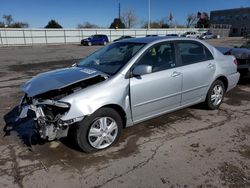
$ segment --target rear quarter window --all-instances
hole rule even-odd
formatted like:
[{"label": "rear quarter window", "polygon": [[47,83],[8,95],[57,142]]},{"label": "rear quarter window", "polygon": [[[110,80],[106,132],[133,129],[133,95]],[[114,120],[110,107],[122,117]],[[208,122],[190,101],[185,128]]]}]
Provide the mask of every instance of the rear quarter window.
[{"label": "rear quarter window", "polygon": [[185,41],[183,42],[179,42],[177,43],[177,47],[182,63],[182,65],[187,65],[200,62],[209,60],[213,59],[213,57],[210,51],[202,44],[197,42],[190,41]]}]

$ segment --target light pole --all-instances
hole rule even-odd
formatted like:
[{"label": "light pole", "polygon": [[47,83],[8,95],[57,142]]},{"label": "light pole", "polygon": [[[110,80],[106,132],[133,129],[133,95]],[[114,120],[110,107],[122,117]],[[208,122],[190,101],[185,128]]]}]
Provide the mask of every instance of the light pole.
[{"label": "light pole", "polygon": [[151,23],[150,18],[150,8],[151,10],[150,3],[151,3],[150,0],[148,0],[148,29],[150,29],[150,21]]}]

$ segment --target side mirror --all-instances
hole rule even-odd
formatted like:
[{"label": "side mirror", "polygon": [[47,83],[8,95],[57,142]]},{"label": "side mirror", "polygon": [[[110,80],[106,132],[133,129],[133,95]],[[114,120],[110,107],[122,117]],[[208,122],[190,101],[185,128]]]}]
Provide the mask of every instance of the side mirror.
[{"label": "side mirror", "polygon": [[133,70],[132,73],[134,76],[138,76],[146,74],[152,73],[152,66],[148,65],[140,65],[136,66]]}]

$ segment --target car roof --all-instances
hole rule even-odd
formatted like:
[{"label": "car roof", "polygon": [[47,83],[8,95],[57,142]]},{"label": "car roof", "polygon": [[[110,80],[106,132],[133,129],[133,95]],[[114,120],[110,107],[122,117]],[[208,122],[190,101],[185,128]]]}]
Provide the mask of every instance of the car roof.
[{"label": "car roof", "polygon": [[125,39],[117,42],[126,42],[137,43],[152,44],[160,42],[175,41],[191,41],[200,43],[204,45],[211,51],[214,56],[218,57],[222,55],[224,55],[216,49],[211,45],[204,41],[202,41],[198,39],[182,37],[172,36],[159,36],[157,37],[149,37],[133,38]]},{"label": "car roof", "polygon": [[133,38],[125,39],[121,41],[118,42],[124,42],[139,43],[150,44],[148,43],[161,42],[175,40],[195,41],[199,41],[196,39],[183,37],[173,36],[159,36],[155,37],[143,37]]},{"label": "car roof", "polygon": [[176,38],[176,39],[180,37],[170,36],[155,36],[153,37],[144,37],[132,38],[126,39],[120,42],[125,42],[140,43],[146,43],[146,44],[154,42],[160,41],[164,39],[172,39]]}]

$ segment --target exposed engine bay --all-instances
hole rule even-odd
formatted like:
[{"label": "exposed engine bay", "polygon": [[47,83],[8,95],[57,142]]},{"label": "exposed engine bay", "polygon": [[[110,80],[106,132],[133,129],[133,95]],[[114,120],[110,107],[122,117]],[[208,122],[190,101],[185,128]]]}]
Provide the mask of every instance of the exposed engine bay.
[{"label": "exposed engine bay", "polygon": [[83,117],[76,118],[64,121],[60,119],[65,115],[66,115],[70,108],[70,104],[65,102],[60,101],[60,99],[77,92],[87,87],[98,83],[103,81],[108,78],[102,75],[97,75],[97,76],[86,79],[58,89],[54,89],[34,96],[30,98],[26,92],[20,103],[19,108],[20,116],[16,119],[19,120],[27,117],[31,117],[35,120],[36,124],[37,131],[42,139],[52,140],[67,136],[69,128],[69,126],[83,119]]}]

